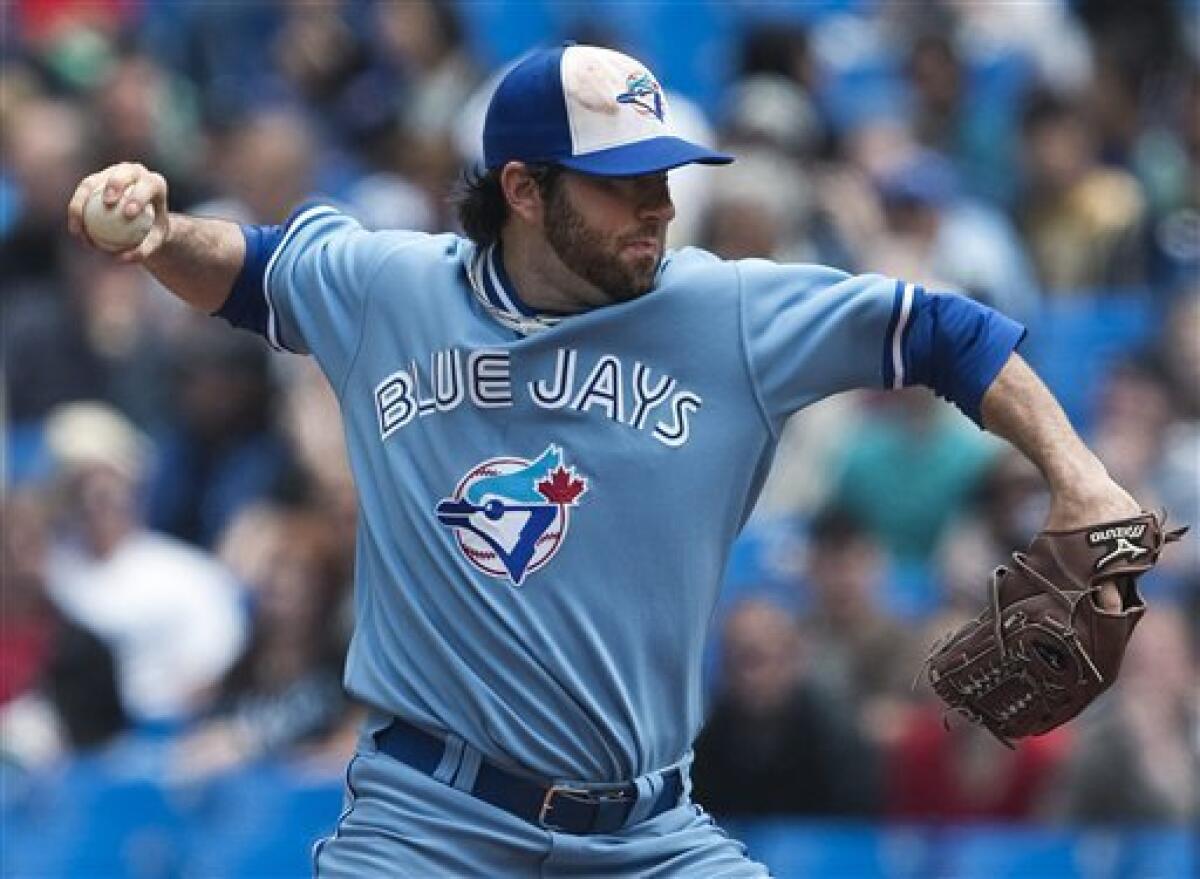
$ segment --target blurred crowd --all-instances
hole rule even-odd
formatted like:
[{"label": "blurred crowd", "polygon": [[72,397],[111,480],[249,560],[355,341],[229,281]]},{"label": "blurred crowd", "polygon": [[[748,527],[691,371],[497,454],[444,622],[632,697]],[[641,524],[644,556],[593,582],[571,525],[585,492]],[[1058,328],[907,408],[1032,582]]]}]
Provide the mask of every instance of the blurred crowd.
[{"label": "blurred crowd", "polygon": [[[174,209],[272,225],[313,194],[336,201],[371,227],[453,230],[449,197],[462,167],[476,161],[491,72],[510,59],[473,25],[470,3],[441,0],[141,4],[127,0],[20,0],[0,43],[0,285],[4,431],[0,728],[6,760],[37,770],[136,734],[170,742],[167,771],[180,778],[205,778],[269,757],[341,767],[359,715],[339,686],[348,637],[356,510],[335,401],[313,365],[179,305],[142,272],[86,251],[65,237],[65,205],[78,179],[114,161],[139,161],[168,177]],[[721,101],[703,106],[685,91],[668,93],[681,125],[739,156],[730,169],[673,171],[673,246],[700,245],[724,257],[819,262],[965,292],[1027,323],[1039,341],[1034,362],[1061,376],[1087,363],[1071,414],[1112,473],[1142,501],[1195,528],[1200,519],[1200,27],[1186,0],[1051,0],[1020,4],[963,0],[831,0],[769,15],[710,0],[732,16],[720,37]],[[1200,814],[1200,556],[1192,539],[1143,585],[1151,603],[1115,689],[1080,721],[1010,752],[974,726],[950,723],[916,675],[929,643],[978,608],[990,569],[1038,530],[1049,503],[1033,467],[926,393],[848,394],[822,402],[790,423],[759,508],[735,551],[710,655],[712,717],[697,746],[696,797],[718,816],[784,814],[939,819],[1193,823]],[[545,39],[573,38],[631,51],[656,68],[660,59],[604,17],[546,26]],[[1094,352],[1044,328],[1086,320],[1107,344]]]}]

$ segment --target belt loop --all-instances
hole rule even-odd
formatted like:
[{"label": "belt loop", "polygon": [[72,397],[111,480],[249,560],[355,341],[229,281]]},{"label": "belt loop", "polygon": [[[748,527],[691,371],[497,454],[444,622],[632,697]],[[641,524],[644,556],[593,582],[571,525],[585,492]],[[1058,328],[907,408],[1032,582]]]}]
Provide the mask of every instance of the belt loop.
[{"label": "belt loop", "polygon": [[460,764],[465,744],[463,739],[458,736],[451,734],[445,738],[445,750],[439,764],[432,774],[435,779],[445,784],[450,784]]},{"label": "belt loop", "polygon": [[452,783],[455,788],[469,793],[473,790],[482,760],[482,753],[468,743],[463,743],[462,752],[458,768]]},{"label": "belt loop", "polygon": [[664,777],[662,773],[656,773],[646,776],[642,776],[634,780],[638,795],[636,800],[622,824],[623,828],[632,826],[639,823],[645,819],[656,802],[664,784]]}]

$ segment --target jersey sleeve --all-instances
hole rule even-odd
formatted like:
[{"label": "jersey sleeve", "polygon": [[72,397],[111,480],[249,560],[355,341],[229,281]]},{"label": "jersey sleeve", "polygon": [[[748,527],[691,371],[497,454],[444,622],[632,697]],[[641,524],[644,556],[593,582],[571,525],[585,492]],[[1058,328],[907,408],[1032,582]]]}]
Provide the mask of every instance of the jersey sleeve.
[{"label": "jersey sleeve", "polygon": [[993,310],[958,294],[928,294],[918,286],[877,275],[852,276],[827,267],[777,264],[757,259],[737,263],[742,301],[744,342],[751,376],[768,420],[776,427],[793,412],[827,396],[855,388],[896,388],[916,384],[927,385],[980,424],[979,408],[984,392],[1025,333],[1022,326]]},{"label": "jersey sleeve", "polygon": [[299,209],[281,226],[242,226],[247,255],[227,302],[215,313],[232,324],[261,334],[274,348],[314,355],[336,388],[351,364],[364,326],[367,288],[384,255],[378,236],[363,229],[354,219],[328,205],[312,204]]}]

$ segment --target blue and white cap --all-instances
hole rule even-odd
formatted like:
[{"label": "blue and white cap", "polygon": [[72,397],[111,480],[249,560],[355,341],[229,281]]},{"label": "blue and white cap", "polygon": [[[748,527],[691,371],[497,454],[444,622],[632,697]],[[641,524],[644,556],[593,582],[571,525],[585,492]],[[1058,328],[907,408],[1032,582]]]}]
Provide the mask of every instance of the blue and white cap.
[{"label": "blue and white cap", "polygon": [[734,158],[677,136],[665,96],[653,74],[637,60],[613,50],[590,46],[568,45],[530,53],[506,74],[492,98],[485,119],[483,139],[485,164],[488,169],[500,168],[509,161],[559,165],[586,174],[600,176],[632,176],[653,173],[692,163],[729,164]]}]

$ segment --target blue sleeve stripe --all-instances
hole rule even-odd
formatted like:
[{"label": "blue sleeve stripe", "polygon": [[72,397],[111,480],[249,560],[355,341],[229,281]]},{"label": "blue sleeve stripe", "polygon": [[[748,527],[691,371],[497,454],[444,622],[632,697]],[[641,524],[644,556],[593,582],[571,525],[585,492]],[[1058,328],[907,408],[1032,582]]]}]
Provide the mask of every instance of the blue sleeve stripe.
[{"label": "blue sleeve stripe", "polygon": [[898,389],[904,387],[907,375],[904,354],[904,343],[911,323],[916,287],[911,283],[904,283],[897,281],[892,317],[889,323],[885,353],[884,387]]},{"label": "blue sleeve stripe", "polygon": [[894,388],[903,388],[906,380],[906,372],[903,351],[903,343],[908,334],[913,309],[916,287],[911,283],[906,283],[904,287],[900,312],[891,342],[894,374]]},{"label": "blue sleeve stripe", "polygon": [[910,346],[910,338],[915,326],[919,304],[925,295],[924,287],[913,284],[906,285],[909,302],[909,313],[908,318],[898,334],[901,354],[901,361],[904,365],[902,381],[897,388],[912,384],[912,365],[907,359]]},{"label": "blue sleeve stripe", "polygon": [[280,337],[277,313],[270,290],[271,274],[281,253],[302,229],[320,217],[338,213],[335,209],[327,205],[318,205],[299,212],[288,221],[285,232],[271,254],[262,275],[262,293],[268,309],[266,337],[270,345],[277,350],[285,349]]}]

